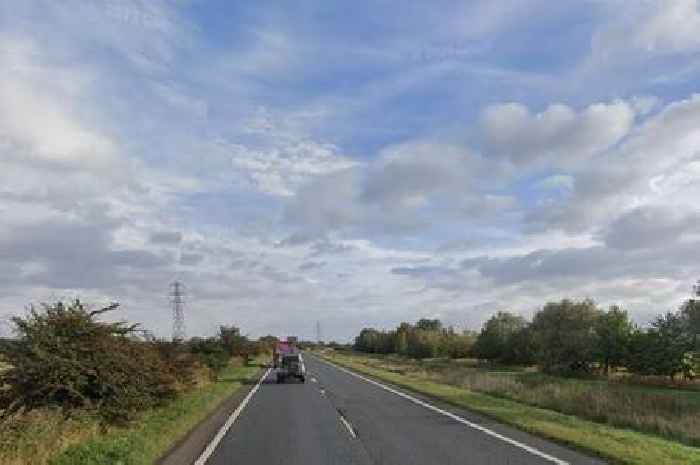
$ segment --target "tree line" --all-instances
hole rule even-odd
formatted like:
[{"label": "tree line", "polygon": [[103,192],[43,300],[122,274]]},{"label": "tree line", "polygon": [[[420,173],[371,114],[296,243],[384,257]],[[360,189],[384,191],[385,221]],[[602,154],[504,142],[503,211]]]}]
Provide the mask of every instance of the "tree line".
[{"label": "tree line", "polygon": [[151,408],[214,379],[234,356],[248,361],[259,353],[270,350],[276,338],[270,336],[253,341],[241,334],[238,327],[222,325],[217,336],[173,342],[144,336],[138,325],[100,321],[101,315],[117,309],[118,303],[93,311],[78,300],[65,304],[60,302],[31,309],[26,316],[11,319],[17,337],[0,344],[0,359],[9,364],[9,368],[0,374],[0,420],[30,410],[44,408],[60,408],[67,416],[77,412],[93,413],[108,424],[122,423],[130,420],[145,409]]},{"label": "tree line", "polygon": [[473,357],[487,362],[515,365],[539,365],[544,372],[579,374],[598,372],[606,374],[621,367],[633,374],[691,378],[697,377],[700,367],[700,301],[691,299],[683,303],[678,310],[657,315],[647,327],[639,327],[631,321],[628,312],[618,306],[602,309],[589,299],[578,301],[565,299],[559,302],[550,302],[536,312],[531,321],[511,312],[499,312],[488,319],[478,334],[468,331],[457,333],[451,328],[444,329],[438,320],[420,320],[415,326],[404,322],[394,330],[382,331],[370,328],[363,329],[355,340],[354,350],[372,353],[395,353],[416,358],[443,357]]}]

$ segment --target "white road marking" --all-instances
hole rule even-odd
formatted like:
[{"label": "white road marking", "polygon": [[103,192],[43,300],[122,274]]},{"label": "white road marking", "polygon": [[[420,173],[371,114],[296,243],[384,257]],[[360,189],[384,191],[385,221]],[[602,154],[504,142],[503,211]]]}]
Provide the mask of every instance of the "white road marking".
[{"label": "white road marking", "polygon": [[318,359],[325,363],[351,375],[383,389],[437,413],[441,414],[467,426],[528,452],[558,465],[569,465],[569,463],[539,450],[533,447],[510,438],[478,424],[471,422],[457,415],[439,408],[421,400],[366,377],[340,366],[322,359]]},{"label": "white road marking", "polygon": [[349,433],[352,437],[354,439],[358,438],[357,437],[353,427],[352,426],[342,415],[339,415],[340,420],[347,429]]},{"label": "white road marking", "polygon": [[247,404],[260,387],[261,383],[265,380],[273,368],[268,368],[251,391],[247,395],[240,404],[229,417],[199,457],[194,463],[194,465],[204,465],[212,454],[225,435],[234,423]]}]

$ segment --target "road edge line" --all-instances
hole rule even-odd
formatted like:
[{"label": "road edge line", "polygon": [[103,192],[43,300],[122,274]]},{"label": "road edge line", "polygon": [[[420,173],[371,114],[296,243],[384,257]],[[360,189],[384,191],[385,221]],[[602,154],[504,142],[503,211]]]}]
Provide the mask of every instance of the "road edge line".
[{"label": "road edge line", "polygon": [[220,428],[217,433],[194,463],[194,465],[205,465],[207,461],[228,431],[237,419],[250,400],[260,387],[273,368],[268,368],[260,378],[255,386],[246,396],[239,405]]},{"label": "road edge line", "polygon": [[434,412],[441,414],[469,427],[521,449],[558,465],[571,465],[566,461],[558,458],[544,452],[536,448],[520,442],[480,425],[465,419],[451,412],[442,409],[377,381],[359,374],[351,370],[320,357],[315,357],[319,360],[333,367],[392,393]]}]

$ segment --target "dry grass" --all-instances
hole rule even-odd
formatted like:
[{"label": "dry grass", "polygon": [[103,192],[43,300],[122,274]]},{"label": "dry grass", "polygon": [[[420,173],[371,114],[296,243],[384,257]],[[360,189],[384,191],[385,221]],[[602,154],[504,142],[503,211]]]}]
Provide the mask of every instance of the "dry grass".
[{"label": "dry grass", "polygon": [[99,434],[100,430],[98,421],[89,417],[66,419],[58,410],[38,410],[19,414],[0,422],[0,462],[4,465],[45,465],[58,452]]},{"label": "dry grass", "polygon": [[364,357],[366,365],[395,373],[421,377],[434,382],[446,384],[576,416],[599,423],[628,428],[652,434],[693,446],[700,446],[700,393],[694,390],[654,386],[653,387],[601,380],[583,380],[559,378],[525,370],[491,370],[478,367],[468,361],[456,362],[445,360],[416,361],[397,357]]},{"label": "dry grass", "polygon": [[58,410],[43,409],[20,413],[0,422],[0,464],[5,465],[91,464],[117,463],[111,459],[117,457],[125,464],[151,464],[155,458],[217,406],[219,402],[240,386],[243,380],[257,371],[258,367],[245,365],[235,358],[217,382],[211,382],[207,369],[196,372],[192,390],[158,408],[146,412],[136,421],[125,427],[102,427],[98,418],[88,414],[67,418]]}]

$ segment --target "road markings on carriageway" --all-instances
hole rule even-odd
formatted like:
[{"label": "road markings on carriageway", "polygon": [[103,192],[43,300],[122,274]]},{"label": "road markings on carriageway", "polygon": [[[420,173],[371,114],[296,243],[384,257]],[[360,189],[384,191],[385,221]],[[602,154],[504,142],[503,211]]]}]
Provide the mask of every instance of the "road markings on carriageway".
[{"label": "road markings on carriageway", "polygon": [[339,413],[339,416],[340,420],[346,428],[353,439],[356,439],[357,437],[356,433],[353,427],[345,417],[344,415]]},{"label": "road markings on carriageway", "polygon": [[239,416],[250,400],[260,387],[273,368],[268,368],[258,381],[254,387],[246,396],[238,407],[237,407],[217,433],[199,457],[194,463],[194,465],[205,465],[205,464],[223,438]]},{"label": "road markings on carriageway", "polygon": [[467,420],[455,414],[437,407],[412,396],[371,379],[324,359],[318,359],[331,366],[353,376],[403,398],[413,403],[450,418],[464,425],[507,443],[546,460],[559,465],[570,465],[568,462],[548,454],[533,447],[510,438],[480,425]]}]

